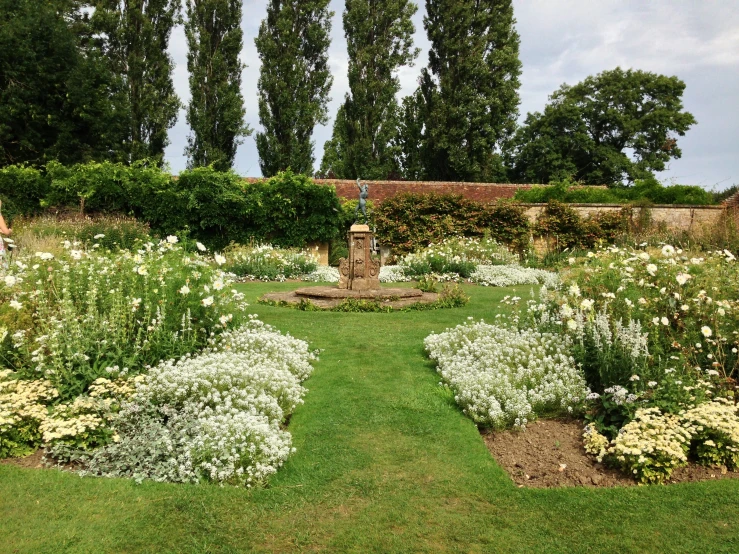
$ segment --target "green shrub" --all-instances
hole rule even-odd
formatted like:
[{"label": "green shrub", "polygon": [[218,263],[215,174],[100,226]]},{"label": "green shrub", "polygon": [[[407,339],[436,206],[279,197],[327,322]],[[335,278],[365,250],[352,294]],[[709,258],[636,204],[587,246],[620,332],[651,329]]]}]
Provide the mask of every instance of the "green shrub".
[{"label": "green shrub", "polygon": [[636,181],[633,186],[606,187],[581,186],[570,180],[554,181],[548,186],[535,186],[528,190],[518,190],[515,196],[516,201],[531,203],[546,203],[552,200],[568,203],[592,203],[599,204],[603,203],[624,204],[645,200],[657,204],[674,204],[707,205],[716,203],[715,196],[701,187],[695,186],[680,185],[664,186],[653,178]]},{"label": "green shrub", "polygon": [[426,194],[404,193],[389,198],[382,202],[374,212],[377,236],[381,243],[390,246],[396,254],[402,255],[425,247],[433,243],[439,243],[450,236],[471,237],[481,237],[487,235],[518,250],[525,249],[528,244],[530,228],[523,207],[514,203],[503,201],[493,204],[485,204],[467,199],[460,195],[430,193]]},{"label": "green shrub", "polygon": [[7,223],[11,222],[14,218],[20,215],[36,215],[41,209],[41,200],[48,192],[48,181],[40,170],[35,168],[17,165],[12,165],[0,169],[0,200],[2,200],[2,211]]}]

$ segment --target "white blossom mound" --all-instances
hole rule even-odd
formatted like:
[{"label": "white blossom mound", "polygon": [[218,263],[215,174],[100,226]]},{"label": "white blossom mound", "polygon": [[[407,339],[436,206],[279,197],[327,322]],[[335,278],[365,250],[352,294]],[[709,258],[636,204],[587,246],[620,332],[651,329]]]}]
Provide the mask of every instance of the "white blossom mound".
[{"label": "white blossom mound", "polygon": [[312,373],[310,362],[316,358],[305,342],[282,334],[256,319],[252,319],[245,327],[224,334],[215,346],[200,355],[159,363],[138,385],[131,401],[125,404],[113,425],[118,441],[89,453],[85,460],[89,473],[107,476],[145,478],[161,481],[188,482],[214,481],[247,486],[259,485],[282,465],[292,450],[290,434],[281,427],[288,415],[300,404],[306,391],[300,383]]},{"label": "white blossom mound", "polygon": [[538,284],[543,285],[549,288],[555,288],[560,282],[559,276],[555,273],[539,269],[523,267],[515,264],[508,265],[478,265],[476,269],[471,275],[469,280],[474,283],[484,286],[492,286],[501,287],[530,284]]},{"label": "white blossom mound", "polygon": [[432,334],[425,339],[425,347],[431,359],[436,360],[438,372],[455,393],[455,400],[476,423],[494,428],[523,427],[530,421],[540,415],[567,412],[582,403],[588,392],[583,374],[576,366],[563,337],[530,329],[519,330],[487,324],[481,321],[460,325],[439,334]]}]

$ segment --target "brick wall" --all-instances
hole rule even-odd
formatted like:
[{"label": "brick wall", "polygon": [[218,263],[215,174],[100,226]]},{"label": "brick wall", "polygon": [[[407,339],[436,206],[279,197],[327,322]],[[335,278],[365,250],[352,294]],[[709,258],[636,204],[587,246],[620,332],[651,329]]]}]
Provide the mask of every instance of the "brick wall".
[{"label": "brick wall", "polygon": [[[519,189],[528,190],[532,185],[481,183],[449,182],[378,181],[362,180],[362,184],[369,184],[369,199],[374,202],[380,202],[398,193],[420,193],[459,194],[469,199],[484,202],[493,201],[502,198],[512,198]],[[314,179],[315,184],[331,185],[335,186],[338,196],[350,199],[358,198],[358,192],[356,181],[352,180],[328,179]],[[248,182],[260,181],[258,178],[244,178]]]}]

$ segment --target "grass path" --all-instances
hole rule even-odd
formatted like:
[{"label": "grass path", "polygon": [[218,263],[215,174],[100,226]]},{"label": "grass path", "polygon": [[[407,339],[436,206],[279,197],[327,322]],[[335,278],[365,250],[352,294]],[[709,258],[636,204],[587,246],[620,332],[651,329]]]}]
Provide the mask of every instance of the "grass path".
[{"label": "grass path", "polygon": [[[254,305],[261,319],[323,350],[313,376],[305,383],[310,391],[289,422],[296,451],[265,490],[250,491],[225,487],[146,483],[138,486],[126,480],[85,479],[53,470],[39,471],[0,466],[0,552],[435,552],[739,552],[739,481],[618,489],[529,490],[516,488],[488,453],[473,423],[461,414],[450,395],[439,386],[435,371],[424,355],[421,342],[427,334],[458,324],[468,316],[491,318],[498,299],[512,290],[469,288],[473,301],[463,309],[387,314],[314,313]],[[269,290],[295,288],[295,284],[248,284],[243,289],[252,299]]]}]

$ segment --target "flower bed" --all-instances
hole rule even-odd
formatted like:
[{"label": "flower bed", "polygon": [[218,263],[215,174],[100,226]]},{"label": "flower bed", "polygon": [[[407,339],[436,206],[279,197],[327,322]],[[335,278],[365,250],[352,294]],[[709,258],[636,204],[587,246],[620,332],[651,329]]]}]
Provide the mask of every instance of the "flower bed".
[{"label": "flower bed", "polygon": [[[738,374],[739,302],[736,296],[739,267],[730,251],[692,254],[665,244],[655,250],[608,248],[569,260],[561,286],[552,280],[537,298],[528,301],[507,297],[505,315],[501,315],[494,330],[486,331],[495,340],[468,337],[464,325],[447,336],[445,347],[434,346],[440,339],[435,334],[427,339],[427,350],[457,394],[457,402],[479,423],[499,427],[524,422],[515,409],[509,412],[519,418],[501,416],[498,388],[506,392],[504,398],[529,398],[532,384],[510,380],[511,368],[503,361],[522,348],[520,332],[546,356],[536,337],[547,336],[549,342],[559,344],[563,355],[571,356],[590,390],[582,407],[589,422],[583,437],[590,453],[621,467],[641,482],[661,482],[670,477],[672,469],[690,461],[733,469],[737,466],[739,415],[736,404],[736,381]],[[532,364],[532,358],[513,365],[523,375]],[[474,392],[463,394],[463,384]],[[487,382],[502,382],[492,388]]]},{"label": "flower bed", "polygon": [[229,288],[230,280],[220,267],[227,263],[227,257],[217,253],[212,260],[180,250],[176,236],[159,243],[145,243],[136,251],[101,252],[95,245],[88,252],[78,243],[66,241],[60,254],[39,252],[16,259],[10,270],[0,275],[0,358],[7,369],[0,370],[0,457],[20,456],[42,446],[53,459],[71,463],[83,473],[178,482],[210,481],[248,486],[259,485],[282,464],[291,451],[289,434],[282,426],[306,393],[301,384],[309,375],[314,357],[304,342],[282,334],[251,316],[245,322],[243,295]]}]

